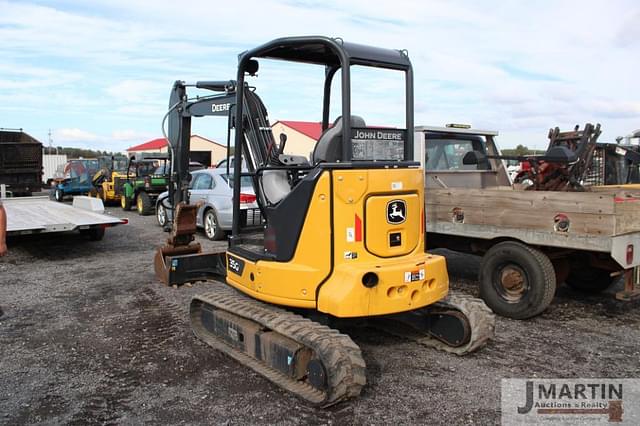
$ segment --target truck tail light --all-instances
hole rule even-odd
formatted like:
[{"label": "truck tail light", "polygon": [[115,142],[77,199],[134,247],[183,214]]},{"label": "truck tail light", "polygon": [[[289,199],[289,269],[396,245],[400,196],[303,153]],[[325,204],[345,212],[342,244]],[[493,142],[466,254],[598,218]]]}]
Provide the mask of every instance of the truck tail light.
[{"label": "truck tail light", "polygon": [[626,261],[628,265],[632,264],[633,263],[634,255],[634,248],[633,244],[629,244],[628,246],[627,244],[626,255]]}]

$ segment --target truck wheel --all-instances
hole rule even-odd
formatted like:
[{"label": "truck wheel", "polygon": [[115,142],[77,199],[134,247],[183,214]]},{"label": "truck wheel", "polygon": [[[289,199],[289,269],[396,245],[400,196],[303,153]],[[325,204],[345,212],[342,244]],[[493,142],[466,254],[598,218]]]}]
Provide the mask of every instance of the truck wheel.
[{"label": "truck wheel", "polygon": [[204,228],[205,234],[209,240],[219,240],[223,239],[224,235],[224,231],[220,227],[214,209],[210,209],[205,212],[204,219]]},{"label": "truck wheel", "polygon": [[136,208],[139,214],[144,216],[153,213],[153,204],[149,195],[145,192],[140,192],[136,198]]},{"label": "truck wheel", "polygon": [[556,277],[553,265],[547,256],[540,251],[521,243],[512,241],[506,241],[491,247],[483,257],[479,272],[480,290],[480,296],[494,312],[502,316],[517,319],[525,319],[538,315],[546,309],[553,299],[556,288]]},{"label": "truck wheel", "polygon": [[122,194],[121,197],[121,208],[125,211],[129,211],[131,208],[131,200],[124,194]]},{"label": "truck wheel", "polygon": [[566,280],[566,284],[575,290],[594,294],[602,292],[611,286],[615,278],[610,276],[610,272],[606,270],[589,266],[583,265],[578,268],[572,268]]},{"label": "truck wheel", "polygon": [[62,190],[58,188],[57,188],[54,193],[54,197],[56,201],[61,202],[62,202],[64,198],[64,194]]}]

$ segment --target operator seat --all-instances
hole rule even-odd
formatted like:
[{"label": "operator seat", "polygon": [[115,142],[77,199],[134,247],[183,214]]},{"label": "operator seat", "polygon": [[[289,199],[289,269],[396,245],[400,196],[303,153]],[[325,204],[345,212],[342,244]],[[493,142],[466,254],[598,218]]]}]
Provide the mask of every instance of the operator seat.
[{"label": "operator seat", "polygon": [[262,188],[262,192],[268,203],[272,205],[279,202],[291,192],[291,187],[286,170],[265,170],[262,174],[260,181]]},{"label": "operator seat", "polygon": [[[342,117],[338,117],[330,128],[326,129],[320,137],[316,145],[312,156],[313,164],[317,164],[321,162],[335,162],[342,159]],[[291,187],[286,170],[265,170],[262,175],[261,181],[262,191],[267,202],[272,205],[276,204],[288,195],[291,191]],[[360,116],[351,116],[351,127],[366,127],[365,121]]]},{"label": "operator seat", "polygon": [[[320,137],[314,149],[312,157],[313,164],[317,164],[321,162],[335,162],[339,160],[345,161],[342,158],[342,115],[334,121],[333,125],[324,131]],[[363,128],[366,127],[365,121],[360,116],[351,115],[351,127]]]}]

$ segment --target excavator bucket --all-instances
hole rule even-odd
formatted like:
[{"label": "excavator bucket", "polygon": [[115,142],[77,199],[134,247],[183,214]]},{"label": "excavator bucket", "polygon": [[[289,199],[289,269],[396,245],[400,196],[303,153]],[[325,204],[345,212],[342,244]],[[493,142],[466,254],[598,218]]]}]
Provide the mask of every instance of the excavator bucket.
[{"label": "excavator bucket", "polygon": [[165,245],[157,249],[154,260],[155,273],[158,280],[168,286],[178,286],[197,281],[202,281],[225,275],[225,250],[203,253],[201,245],[194,242],[196,229],[196,215],[199,206],[181,203],[176,207],[171,234]]}]

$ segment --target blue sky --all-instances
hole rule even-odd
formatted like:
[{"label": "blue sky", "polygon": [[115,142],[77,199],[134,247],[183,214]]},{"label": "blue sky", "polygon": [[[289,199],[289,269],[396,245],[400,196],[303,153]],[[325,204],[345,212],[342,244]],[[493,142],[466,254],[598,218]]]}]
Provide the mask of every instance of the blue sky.
[{"label": "blue sky", "polygon": [[[416,124],[435,125],[457,122],[500,131],[499,143],[505,148],[521,144],[539,148],[546,146],[547,128],[558,125],[566,129],[589,121],[603,124],[602,140],[611,141],[640,127],[640,4],[636,1],[417,1],[245,0],[241,2],[117,0],[0,1],[0,127],[21,128],[46,143],[49,128],[55,145],[121,150],[161,135],[160,125],[174,79],[190,81],[234,78],[238,53],[279,36],[317,34],[341,37],[348,41],[409,50],[415,73]],[[279,64],[263,63],[255,84],[269,109],[272,122],[279,119],[319,121],[322,72],[318,67],[285,67]],[[372,124],[396,124],[389,113],[402,103],[395,79],[365,73],[360,81],[361,93],[356,110]],[[220,141],[225,134],[221,123],[197,122],[194,131]]]}]

